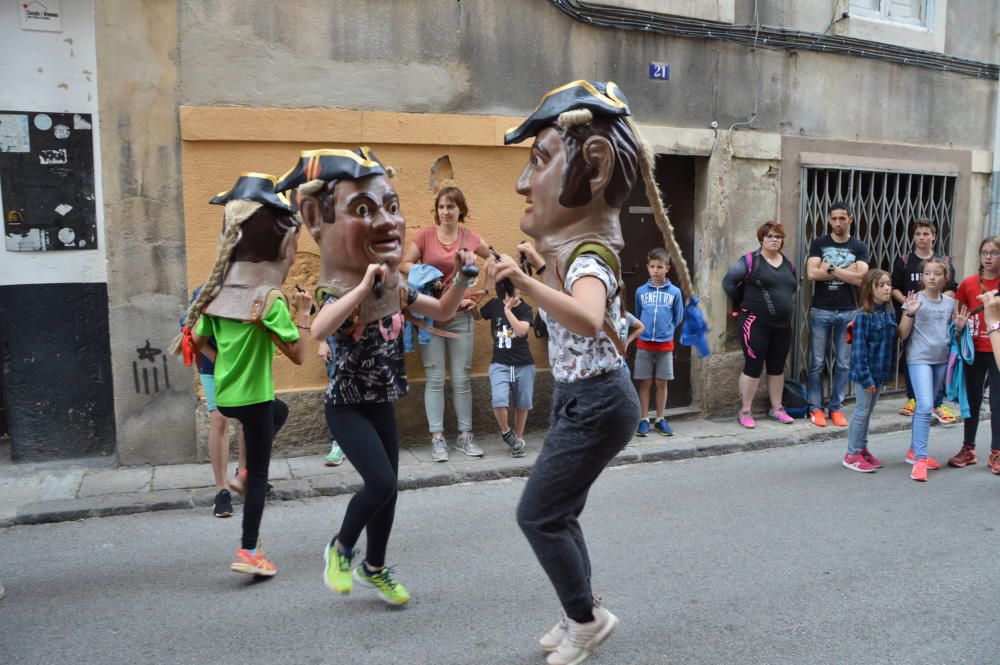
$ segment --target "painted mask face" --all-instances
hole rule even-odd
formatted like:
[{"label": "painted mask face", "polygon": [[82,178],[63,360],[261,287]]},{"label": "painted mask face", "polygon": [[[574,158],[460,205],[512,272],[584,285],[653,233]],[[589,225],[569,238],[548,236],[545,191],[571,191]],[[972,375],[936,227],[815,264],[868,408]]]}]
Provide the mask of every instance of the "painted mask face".
[{"label": "painted mask face", "polygon": [[309,228],[321,251],[321,280],[327,281],[335,277],[349,283],[360,283],[369,264],[383,262],[393,271],[397,270],[402,257],[405,228],[398,195],[384,175],[374,175],[356,180],[345,179],[336,181],[332,198],[333,220],[323,219],[321,223],[307,217]]},{"label": "painted mask face", "polygon": [[555,128],[549,127],[539,132],[531,149],[529,159],[518,178],[515,190],[526,198],[526,207],[520,225],[522,231],[536,240],[550,233],[556,232],[581,220],[589,213],[588,207],[566,208],[559,203],[566,166],[566,153],[562,137]]}]

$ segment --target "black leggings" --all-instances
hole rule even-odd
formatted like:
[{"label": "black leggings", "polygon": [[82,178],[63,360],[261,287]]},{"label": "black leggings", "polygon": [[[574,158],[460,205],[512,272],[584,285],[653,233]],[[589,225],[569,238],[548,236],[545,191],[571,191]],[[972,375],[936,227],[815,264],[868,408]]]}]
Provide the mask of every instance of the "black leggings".
[{"label": "black leggings", "polygon": [[366,562],[376,568],[384,565],[387,546],[393,523],[396,503],[399,448],[394,408],[391,402],[335,406],[327,404],[325,411],[328,427],[347,457],[364,481],[364,486],[349,502],[339,533],[334,536],[345,550],[353,550],[363,528],[367,535]]},{"label": "black leggings", "polygon": [[271,401],[236,407],[218,406],[219,412],[228,418],[235,418],[240,422],[243,428],[246,447],[246,462],[248,475],[244,505],[242,532],[242,548],[252,549],[257,547],[260,526],[268,483],[268,472],[273,440],[287,419],[289,407],[281,401],[276,399]]},{"label": "black leggings", "polygon": [[739,332],[744,358],[743,374],[755,379],[760,377],[766,363],[767,375],[780,375],[784,373],[784,369],[792,338],[792,329],[789,324],[783,327],[773,325],[757,314],[742,308],[738,318]]},{"label": "black leggings", "polygon": [[969,408],[971,413],[970,417],[963,420],[964,432],[964,443],[974,448],[979,421],[980,408],[982,403],[985,383],[988,374],[990,388],[991,450],[1000,450],[1000,370],[997,366],[992,352],[975,351],[973,365],[965,367],[965,376]]}]

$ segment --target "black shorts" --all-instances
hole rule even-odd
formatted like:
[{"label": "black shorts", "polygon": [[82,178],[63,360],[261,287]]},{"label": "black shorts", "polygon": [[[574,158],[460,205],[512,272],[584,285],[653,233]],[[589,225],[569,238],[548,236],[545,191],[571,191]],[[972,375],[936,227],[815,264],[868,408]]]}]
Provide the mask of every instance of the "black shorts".
[{"label": "black shorts", "polygon": [[757,314],[741,308],[738,319],[740,339],[745,361],[743,373],[752,378],[759,378],[766,364],[767,375],[780,375],[784,373],[785,364],[792,340],[792,325],[776,326]]}]

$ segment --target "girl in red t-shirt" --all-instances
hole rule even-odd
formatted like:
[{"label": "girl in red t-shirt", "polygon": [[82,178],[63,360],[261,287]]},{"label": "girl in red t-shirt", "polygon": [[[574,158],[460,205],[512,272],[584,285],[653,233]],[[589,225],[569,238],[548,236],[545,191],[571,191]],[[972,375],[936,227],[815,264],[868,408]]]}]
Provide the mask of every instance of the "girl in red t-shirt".
[{"label": "girl in red t-shirt", "polygon": [[[438,323],[436,327],[457,334],[453,339],[434,335],[429,343],[419,346],[425,372],[425,410],[431,437],[433,461],[443,462],[448,460],[448,452],[444,437],[444,396],[446,359],[451,373],[453,402],[458,422],[459,435],[455,445],[456,449],[470,456],[482,456],[483,452],[474,441],[472,431],[472,408],[471,375],[474,329],[472,311],[477,303],[467,298],[462,300],[458,313],[451,321]],[[484,259],[492,257],[488,243],[464,225],[469,210],[464,195],[458,187],[446,181],[436,195],[434,211],[435,226],[424,228],[418,231],[406,251],[399,269],[406,275],[415,263],[432,265],[442,272],[447,283],[455,274],[455,255],[459,249],[465,249]]]},{"label": "girl in red t-shirt", "polygon": [[[991,432],[991,450],[988,462],[990,470],[995,474],[1000,474],[1000,369],[995,361],[982,311],[969,319],[968,323],[973,339],[975,354],[973,364],[966,369],[965,375],[969,407],[972,416],[963,420],[964,432],[963,444],[960,451],[948,461],[948,465],[959,468],[976,463],[975,442],[985,382],[988,375],[990,388]],[[980,264],[978,273],[963,280],[956,293],[956,299],[972,311],[981,304],[978,298],[983,293],[996,291],[1000,286],[1000,237],[993,236],[982,241],[979,252]]]}]

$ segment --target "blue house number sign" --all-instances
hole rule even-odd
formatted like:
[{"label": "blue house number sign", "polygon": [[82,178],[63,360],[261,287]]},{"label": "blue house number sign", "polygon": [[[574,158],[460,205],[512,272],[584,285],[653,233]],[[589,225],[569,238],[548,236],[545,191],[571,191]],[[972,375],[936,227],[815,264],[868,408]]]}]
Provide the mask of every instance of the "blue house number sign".
[{"label": "blue house number sign", "polygon": [[650,62],[649,69],[649,79],[669,80],[670,76],[670,67],[668,63]]}]

